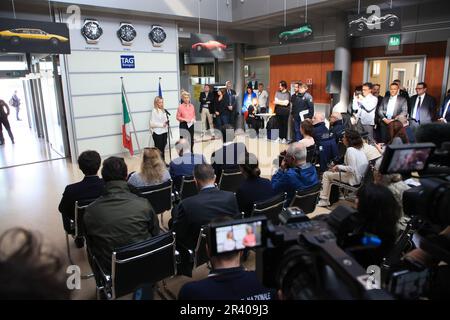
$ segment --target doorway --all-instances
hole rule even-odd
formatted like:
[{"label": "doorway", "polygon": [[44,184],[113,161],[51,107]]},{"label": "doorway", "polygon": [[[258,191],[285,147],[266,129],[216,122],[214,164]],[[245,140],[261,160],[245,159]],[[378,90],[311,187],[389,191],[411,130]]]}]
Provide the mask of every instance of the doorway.
[{"label": "doorway", "polygon": [[416,83],[424,81],[424,74],[426,58],[422,56],[420,57],[396,57],[394,58],[388,57],[366,59],[365,64],[365,70],[366,70],[364,78],[365,82],[370,82],[374,84],[380,84],[380,91],[382,96],[389,88],[389,84],[398,79],[401,81],[401,85],[408,93],[411,96],[415,94]]},{"label": "doorway", "polygon": [[[19,70],[7,75],[16,74],[21,77],[3,76],[0,80],[0,99],[4,100],[10,107],[10,114],[8,118],[14,138],[15,144],[11,142],[6,130],[2,128],[6,143],[0,146],[0,169],[9,167],[59,159],[69,156],[69,152],[61,85],[58,56],[50,55],[46,56],[33,56],[30,62],[25,63],[27,71]],[[4,62],[0,60],[0,70],[8,70],[12,65],[8,62]],[[17,97],[15,100],[20,102],[18,108],[11,105],[17,104],[11,99],[15,93]]]}]

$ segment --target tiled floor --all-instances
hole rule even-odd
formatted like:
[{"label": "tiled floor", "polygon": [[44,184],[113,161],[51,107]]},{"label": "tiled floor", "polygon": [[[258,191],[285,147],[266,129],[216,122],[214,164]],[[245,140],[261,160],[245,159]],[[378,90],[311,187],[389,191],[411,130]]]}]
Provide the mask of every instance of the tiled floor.
[{"label": "tiled floor", "polygon": [[[67,257],[65,235],[59,213],[57,209],[63,191],[66,185],[80,180],[82,176],[76,165],[65,159],[49,161],[4,169],[0,169],[0,234],[12,227],[23,227],[41,232],[48,243],[61,253],[62,257]],[[264,140],[249,139],[246,144],[250,152],[254,152],[259,157],[263,175],[267,177],[271,175],[273,160],[286,145],[273,144]],[[82,280],[81,290],[74,291],[73,299],[95,299],[95,286],[93,278],[86,280]],[[77,249],[70,238],[71,251],[74,262],[80,266],[82,273],[89,273],[90,271],[84,249]],[[209,161],[211,153],[223,143],[219,140],[196,143],[194,151],[203,154]],[[186,277],[177,277],[168,281],[168,286],[176,295],[183,283],[192,280]],[[129,171],[138,170],[140,161],[139,156],[131,157],[127,156],[126,160]],[[206,277],[208,271],[204,265],[195,271],[193,279],[200,279]],[[254,256],[252,254],[245,264],[247,268],[254,269]],[[317,208],[314,214],[328,212],[327,209]],[[166,222],[170,213],[166,213]],[[174,149],[171,156],[175,156]]]}]

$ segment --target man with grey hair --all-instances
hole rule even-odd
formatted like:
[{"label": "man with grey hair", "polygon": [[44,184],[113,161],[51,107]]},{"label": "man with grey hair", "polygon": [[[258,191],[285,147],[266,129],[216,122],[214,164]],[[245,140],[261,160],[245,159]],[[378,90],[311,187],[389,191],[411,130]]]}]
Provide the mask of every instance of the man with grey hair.
[{"label": "man with grey hair", "polygon": [[338,142],[342,137],[345,130],[345,125],[344,127],[343,119],[341,113],[337,112],[333,112],[330,116],[329,120],[330,124],[330,136],[334,137]]},{"label": "man with grey hair", "polygon": [[317,145],[321,140],[330,138],[329,137],[329,131],[325,123],[325,116],[323,112],[315,112],[312,121],[314,128],[314,133],[313,137],[315,141]]},{"label": "man with grey hair", "polygon": [[319,183],[317,172],[314,166],[306,162],[307,151],[302,143],[297,142],[290,145],[287,150],[284,160],[282,161],[280,169],[273,175],[271,183],[273,189],[276,194],[286,192],[287,194],[287,204],[289,204],[297,190],[304,190],[314,186]]},{"label": "man with grey hair", "polygon": [[178,191],[180,188],[183,175],[184,176],[193,176],[194,165],[199,164],[207,163],[203,155],[191,153],[190,144],[186,139],[183,138],[176,142],[175,147],[179,157],[170,162],[169,171],[175,187]]}]

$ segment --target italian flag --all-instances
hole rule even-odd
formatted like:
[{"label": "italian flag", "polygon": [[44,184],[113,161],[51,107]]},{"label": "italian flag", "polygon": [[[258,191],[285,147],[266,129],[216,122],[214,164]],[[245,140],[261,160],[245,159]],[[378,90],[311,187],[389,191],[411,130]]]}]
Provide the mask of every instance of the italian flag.
[{"label": "italian flag", "polygon": [[122,133],[123,143],[123,147],[129,150],[131,156],[132,154],[132,157],[134,153],[133,150],[132,141],[130,129],[130,122],[131,122],[125,95],[125,91],[123,87],[122,88],[122,96],[123,116]]}]

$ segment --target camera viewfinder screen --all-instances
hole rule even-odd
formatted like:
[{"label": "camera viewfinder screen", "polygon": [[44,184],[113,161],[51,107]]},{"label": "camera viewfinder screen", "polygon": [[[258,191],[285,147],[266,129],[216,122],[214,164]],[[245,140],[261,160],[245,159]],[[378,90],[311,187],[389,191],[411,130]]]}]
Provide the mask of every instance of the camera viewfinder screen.
[{"label": "camera viewfinder screen", "polygon": [[410,149],[396,150],[393,155],[387,171],[390,173],[420,171],[424,169],[428,158],[431,152],[432,148],[423,148],[421,149]]},{"label": "camera viewfinder screen", "polygon": [[256,222],[246,223],[216,228],[216,235],[217,253],[221,253],[233,251],[240,250],[247,248],[259,247],[262,243],[261,235],[262,229],[262,221],[254,221]]}]

